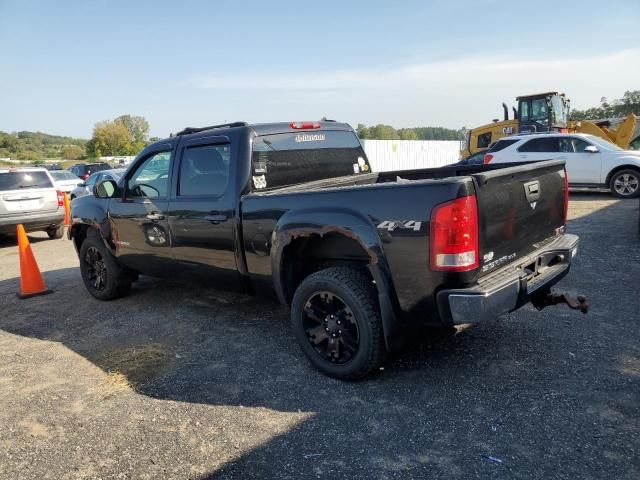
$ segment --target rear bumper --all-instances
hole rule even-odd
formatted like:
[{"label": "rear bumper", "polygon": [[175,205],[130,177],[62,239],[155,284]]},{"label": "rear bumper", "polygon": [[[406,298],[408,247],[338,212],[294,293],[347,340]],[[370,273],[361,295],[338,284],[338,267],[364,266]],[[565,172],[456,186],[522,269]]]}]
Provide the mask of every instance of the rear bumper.
[{"label": "rear bumper", "polygon": [[565,276],[569,271],[571,262],[577,251],[579,239],[576,235],[564,234],[522,259],[480,280],[477,285],[468,288],[443,290],[437,294],[437,302],[441,317],[454,324],[482,322],[515,310],[528,303],[534,294],[545,291]]},{"label": "rear bumper", "polygon": [[36,231],[45,230],[51,227],[57,227],[64,222],[64,209],[59,208],[57,212],[37,213],[26,214],[18,216],[4,217],[0,217],[0,234],[16,233],[16,228],[18,224],[22,224],[26,231]]}]

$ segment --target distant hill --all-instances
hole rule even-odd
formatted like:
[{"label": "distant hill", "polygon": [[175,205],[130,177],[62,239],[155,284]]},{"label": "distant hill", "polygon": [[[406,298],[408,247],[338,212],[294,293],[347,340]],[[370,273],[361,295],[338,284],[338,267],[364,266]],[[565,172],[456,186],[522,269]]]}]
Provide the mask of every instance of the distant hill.
[{"label": "distant hill", "polygon": [[0,158],[9,158],[23,160],[37,160],[67,158],[68,159],[77,159],[84,158],[86,154],[85,148],[87,140],[83,139],[48,134],[40,132],[31,132],[25,131],[8,133],[0,131]]}]

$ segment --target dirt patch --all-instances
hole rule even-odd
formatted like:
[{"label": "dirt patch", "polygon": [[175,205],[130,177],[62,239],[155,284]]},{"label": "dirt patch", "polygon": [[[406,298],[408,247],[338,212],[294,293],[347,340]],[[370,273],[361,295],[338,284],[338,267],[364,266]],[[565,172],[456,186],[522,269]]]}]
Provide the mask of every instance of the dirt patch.
[{"label": "dirt patch", "polygon": [[24,419],[17,424],[24,429],[26,433],[32,437],[49,438],[51,437],[49,430],[47,426],[37,421],[28,419]]},{"label": "dirt patch", "polygon": [[108,350],[102,353],[98,358],[98,362],[108,374],[105,381],[107,385],[116,390],[134,389],[148,382],[169,369],[175,360],[175,353],[164,345],[156,343],[152,344],[143,344]]}]

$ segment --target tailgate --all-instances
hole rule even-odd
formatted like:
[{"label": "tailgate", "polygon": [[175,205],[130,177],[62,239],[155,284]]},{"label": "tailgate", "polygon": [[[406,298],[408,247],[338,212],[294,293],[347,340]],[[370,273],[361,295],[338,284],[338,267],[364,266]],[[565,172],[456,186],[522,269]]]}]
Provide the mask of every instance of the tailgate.
[{"label": "tailgate", "polygon": [[551,241],[565,226],[565,213],[566,193],[564,161],[554,160],[533,163],[472,174],[476,184],[479,217],[480,237],[480,274],[484,275],[502,266],[515,261],[543,245],[547,241]]},{"label": "tailgate", "polygon": [[54,212],[58,210],[58,203],[56,190],[50,189],[44,190],[34,190],[26,192],[13,193],[4,193],[0,192],[0,215],[8,215],[26,213],[40,212],[44,213],[49,212]]}]

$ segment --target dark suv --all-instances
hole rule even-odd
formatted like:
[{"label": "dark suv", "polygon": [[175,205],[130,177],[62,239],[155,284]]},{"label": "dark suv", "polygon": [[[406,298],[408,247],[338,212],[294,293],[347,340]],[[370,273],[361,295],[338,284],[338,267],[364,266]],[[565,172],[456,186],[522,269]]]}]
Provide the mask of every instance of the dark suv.
[{"label": "dark suv", "polygon": [[91,164],[77,164],[68,169],[81,179],[85,180],[93,173],[111,168],[110,164],[104,163],[95,163]]}]

